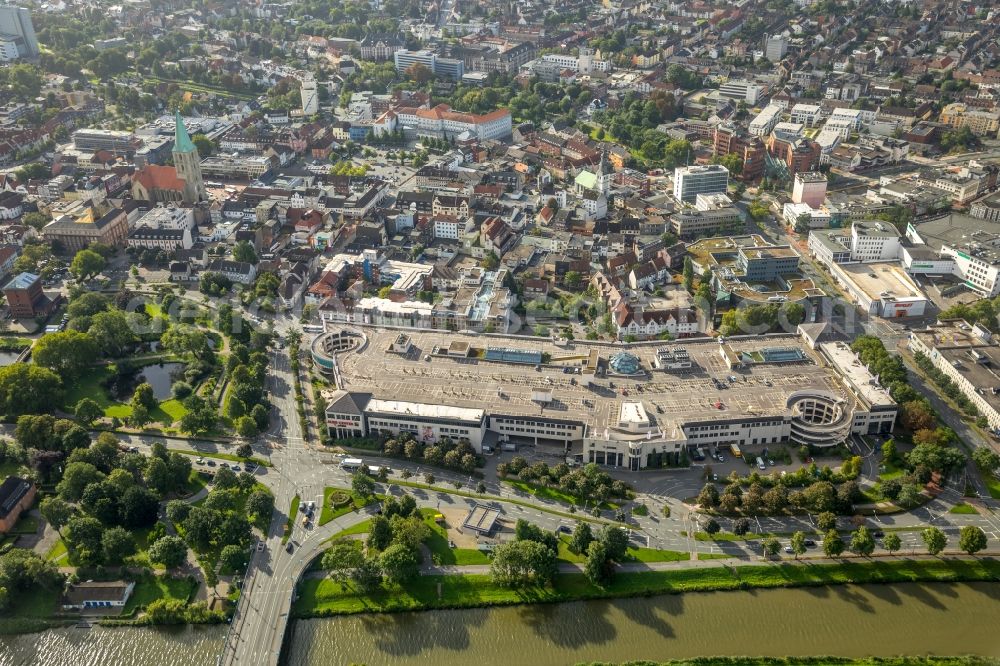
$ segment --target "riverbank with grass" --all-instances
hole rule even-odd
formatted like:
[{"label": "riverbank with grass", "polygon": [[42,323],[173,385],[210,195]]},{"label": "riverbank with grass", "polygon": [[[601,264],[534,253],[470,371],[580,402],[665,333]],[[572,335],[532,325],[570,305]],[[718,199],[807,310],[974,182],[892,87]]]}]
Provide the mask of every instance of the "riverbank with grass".
[{"label": "riverbank with grass", "polygon": [[423,575],[401,585],[386,586],[370,594],[362,593],[350,583],[342,583],[328,579],[309,579],[302,581],[292,612],[296,618],[322,617],[358,613],[376,613],[577,601],[591,599],[635,597],[694,592],[858,584],[875,584],[921,582],[1000,582],[1000,561],[993,559],[928,559],[849,561],[824,564],[802,563],[746,564],[735,566],[722,563],[718,565],[664,570],[618,572],[613,582],[604,587],[595,586],[580,573],[558,574],[551,584],[510,588],[497,585],[485,574],[431,576]]}]

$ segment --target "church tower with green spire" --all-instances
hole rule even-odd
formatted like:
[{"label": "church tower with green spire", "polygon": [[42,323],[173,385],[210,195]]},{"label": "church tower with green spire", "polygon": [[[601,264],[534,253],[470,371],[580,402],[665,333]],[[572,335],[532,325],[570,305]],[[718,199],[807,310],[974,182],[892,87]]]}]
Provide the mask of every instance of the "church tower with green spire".
[{"label": "church tower with green spire", "polygon": [[185,182],[183,201],[191,203],[208,200],[208,198],[203,179],[198,151],[187,131],[182,118],[178,110],[175,114],[175,140],[173,148],[173,159],[177,177]]}]

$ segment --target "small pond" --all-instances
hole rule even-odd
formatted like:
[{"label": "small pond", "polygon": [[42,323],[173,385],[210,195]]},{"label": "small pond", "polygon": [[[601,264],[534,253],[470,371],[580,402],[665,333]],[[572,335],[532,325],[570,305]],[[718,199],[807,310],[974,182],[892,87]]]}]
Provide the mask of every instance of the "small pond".
[{"label": "small pond", "polygon": [[155,398],[161,401],[171,398],[171,387],[174,381],[182,376],[185,364],[176,362],[168,362],[155,365],[145,366],[137,376],[137,382],[148,382],[152,386]]}]

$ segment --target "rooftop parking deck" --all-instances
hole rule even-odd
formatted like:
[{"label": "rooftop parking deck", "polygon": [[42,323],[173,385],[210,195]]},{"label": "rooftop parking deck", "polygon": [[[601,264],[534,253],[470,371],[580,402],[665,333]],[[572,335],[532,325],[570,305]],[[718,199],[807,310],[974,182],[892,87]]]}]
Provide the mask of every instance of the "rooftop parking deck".
[{"label": "rooftop parking deck", "polygon": [[[465,408],[482,408],[493,414],[533,416],[582,422],[593,428],[613,427],[619,422],[622,402],[641,402],[647,414],[662,428],[693,421],[733,419],[785,413],[787,396],[801,390],[818,389],[847,396],[833,371],[820,366],[817,354],[800,343],[796,336],[737,339],[722,345],[715,339],[670,342],[668,346],[688,351],[693,365],[692,369],[670,372],[655,369],[653,361],[662,342],[629,346],[629,351],[639,358],[643,374],[623,378],[607,371],[607,360],[622,347],[575,341],[564,346],[545,339],[455,334],[433,331],[408,331],[412,345],[404,355],[389,351],[398,335],[396,331],[364,328],[369,343],[361,349],[342,353],[337,359],[340,380],[345,390],[372,393],[375,398],[440,404]],[[750,354],[774,347],[801,349],[805,360],[797,363],[760,363],[732,371],[724,360],[723,349]],[[488,348],[526,351],[525,359],[542,355],[542,364],[491,361],[473,355]],[[449,355],[456,339],[470,343],[470,357]],[[597,357],[600,363],[596,376],[587,373]],[[550,401],[537,400],[538,394],[551,393]]]}]

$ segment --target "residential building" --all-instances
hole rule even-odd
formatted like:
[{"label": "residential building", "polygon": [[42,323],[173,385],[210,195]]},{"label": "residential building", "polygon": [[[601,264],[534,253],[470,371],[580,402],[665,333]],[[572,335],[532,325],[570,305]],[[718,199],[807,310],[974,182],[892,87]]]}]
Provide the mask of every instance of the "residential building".
[{"label": "residential building", "polygon": [[102,609],[119,611],[125,606],[135,587],[135,581],[86,581],[72,584],[67,589],[62,600],[62,610],[67,611],[90,611]]},{"label": "residential building", "polygon": [[968,127],[972,133],[978,136],[996,137],[1000,128],[1000,113],[978,109],[970,109],[967,104],[960,102],[955,102],[945,106],[941,111],[940,122],[955,128]]},{"label": "residential building", "polygon": [[15,476],[8,476],[0,486],[0,534],[6,534],[16,525],[23,512],[30,509],[34,501],[36,493],[36,487],[31,481]]},{"label": "residential building", "polygon": [[190,249],[193,244],[190,228],[173,229],[169,228],[156,228],[139,226],[128,234],[126,241],[127,247],[147,249],[160,249],[171,252],[177,249]]},{"label": "residential building", "polygon": [[781,107],[774,105],[768,105],[749,123],[749,133],[754,136],[763,137],[771,133],[775,126],[780,120],[782,111]]}]

